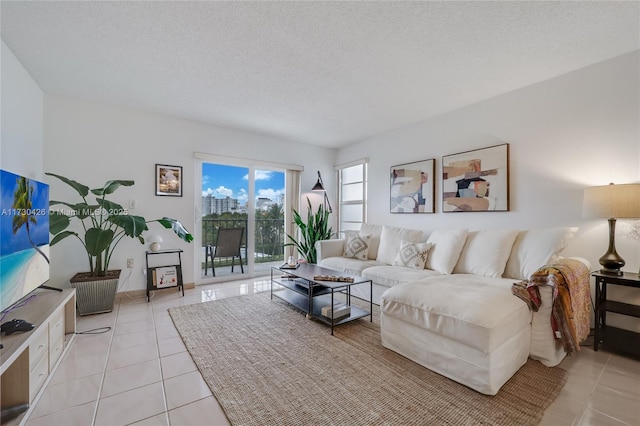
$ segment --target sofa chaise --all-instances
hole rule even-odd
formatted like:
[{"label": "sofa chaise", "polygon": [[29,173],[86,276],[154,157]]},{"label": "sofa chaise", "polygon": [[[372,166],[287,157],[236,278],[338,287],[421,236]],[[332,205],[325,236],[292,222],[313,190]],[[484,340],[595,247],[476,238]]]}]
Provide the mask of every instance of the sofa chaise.
[{"label": "sofa chaise", "polygon": [[[566,354],[561,344],[554,339],[551,323],[552,287],[540,287],[542,304],[538,312],[530,312],[527,304],[512,294],[511,284],[527,279],[539,268],[560,258],[560,253],[576,233],[577,228],[559,228],[532,230],[493,229],[474,231],[464,229],[436,230],[428,236],[418,230],[364,224],[359,232],[348,232],[346,238],[320,241],[316,244],[319,265],[346,273],[357,274],[373,281],[373,302],[380,305],[381,336],[383,345],[428,368],[485,394],[494,395],[507,380],[531,357],[548,366],[556,366]],[[370,290],[353,286],[351,294],[368,300]]]}]

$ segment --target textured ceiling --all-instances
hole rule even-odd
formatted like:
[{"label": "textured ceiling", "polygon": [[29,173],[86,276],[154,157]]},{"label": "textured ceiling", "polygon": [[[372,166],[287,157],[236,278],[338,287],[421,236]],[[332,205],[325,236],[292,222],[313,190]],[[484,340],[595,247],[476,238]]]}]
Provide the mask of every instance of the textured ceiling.
[{"label": "textured ceiling", "polygon": [[339,147],[638,49],[640,12],[637,2],[194,2],[1,2],[1,37],[45,92],[126,106],[328,147]]}]

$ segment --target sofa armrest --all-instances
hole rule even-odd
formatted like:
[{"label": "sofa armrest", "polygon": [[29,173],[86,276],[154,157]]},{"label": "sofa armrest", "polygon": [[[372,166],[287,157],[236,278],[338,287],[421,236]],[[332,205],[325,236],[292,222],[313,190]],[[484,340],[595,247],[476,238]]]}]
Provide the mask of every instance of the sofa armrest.
[{"label": "sofa armrest", "polygon": [[324,259],[331,257],[338,257],[343,255],[344,251],[344,246],[346,239],[332,239],[328,240],[321,240],[316,242],[315,246],[317,254],[317,263],[319,264]]}]

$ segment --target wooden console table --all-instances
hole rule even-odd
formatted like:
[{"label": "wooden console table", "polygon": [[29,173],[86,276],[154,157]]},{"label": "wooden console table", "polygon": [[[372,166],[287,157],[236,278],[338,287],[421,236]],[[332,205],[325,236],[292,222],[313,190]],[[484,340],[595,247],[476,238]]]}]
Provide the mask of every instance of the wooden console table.
[{"label": "wooden console table", "polygon": [[41,289],[33,291],[32,299],[26,304],[9,312],[2,322],[14,319],[22,319],[36,326],[32,331],[0,336],[0,342],[4,346],[0,351],[0,408],[4,410],[23,404],[31,404],[35,399],[50,375],[55,369],[65,349],[75,336],[76,326],[75,306],[76,304],[75,289],[65,289],[61,292]]}]

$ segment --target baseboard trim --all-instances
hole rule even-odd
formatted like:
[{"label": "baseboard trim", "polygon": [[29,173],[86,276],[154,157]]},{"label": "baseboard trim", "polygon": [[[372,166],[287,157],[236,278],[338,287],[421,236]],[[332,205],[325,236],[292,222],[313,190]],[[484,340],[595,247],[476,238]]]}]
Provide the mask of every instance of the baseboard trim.
[{"label": "baseboard trim", "polygon": [[[146,297],[146,289],[140,289],[138,290],[134,290],[119,292],[116,293],[116,301],[119,301],[124,298]],[[195,283],[184,283],[184,289],[186,290],[195,288]],[[152,291],[161,291],[170,290],[177,291],[175,287],[170,287],[165,289],[157,289]]]}]

